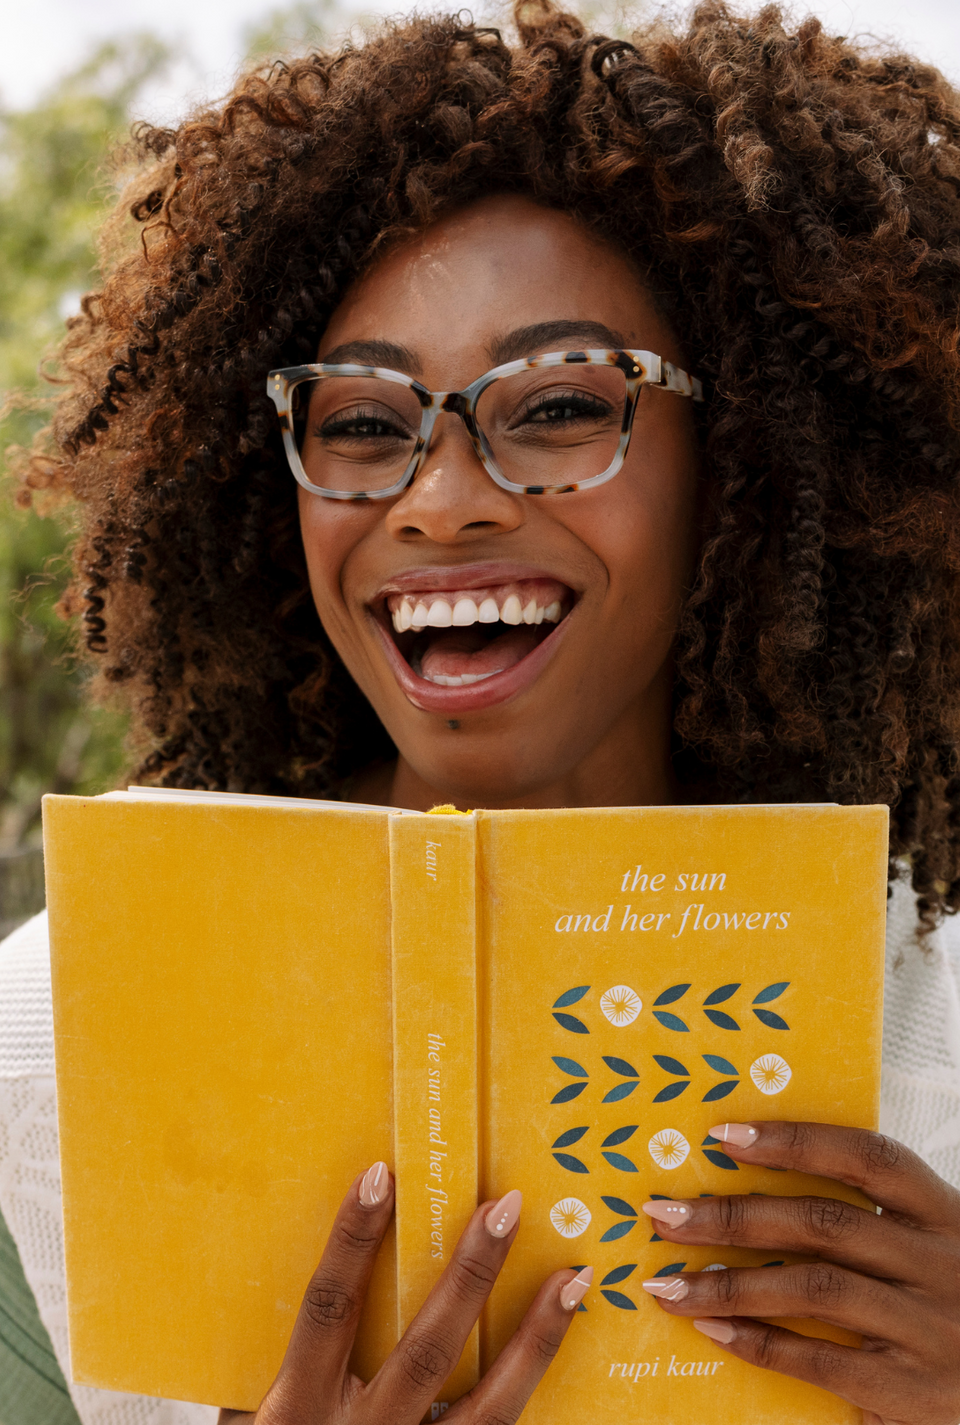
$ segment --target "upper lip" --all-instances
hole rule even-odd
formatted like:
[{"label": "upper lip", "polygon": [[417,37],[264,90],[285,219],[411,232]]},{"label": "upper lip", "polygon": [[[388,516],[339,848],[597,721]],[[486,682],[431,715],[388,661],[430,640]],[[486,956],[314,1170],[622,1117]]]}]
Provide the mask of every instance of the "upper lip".
[{"label": "upper lip", "polygon": [[412,569],[394,576],[378,590],[371,602],[382,600],[394,593],[410,593],[422,591],[441,592],[465,591],[529,579],[552,579],[570,586],[568,578],[534,565],[501,561],[490,561],[460,565],[426,566]]}]

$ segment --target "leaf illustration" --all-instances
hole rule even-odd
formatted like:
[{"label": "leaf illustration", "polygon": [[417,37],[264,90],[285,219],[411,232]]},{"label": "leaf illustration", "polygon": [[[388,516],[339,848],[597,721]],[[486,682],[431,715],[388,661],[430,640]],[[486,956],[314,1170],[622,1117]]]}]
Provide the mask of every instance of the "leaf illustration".
[{"label": "leaf illustration", "polygon": [[768,1262],[761,1264],[762,1267],[775,1267],[782,1266],[785,1264],[783,1260],[773,1260]]},{"label": "leaf illustration", "polygon": [[589,1077],[588,1071],[571,1059],[559,1056],[553,1056],[553,1062],[564,1072],[572,1076],[579,1077],[584,1079]]},{"label": "leaf illustration", "polygon": [[788,1030],[789,1026],[780,1016],[769,1010],[756,1008],[752,1011],[760,1021],[769,1027],[775,1029],[784,1030]]},{"label": "leaf illustration", "polygon": [[777,982],[766,987],[756,996],[752,1002],[755,1005],[768,1003],[778,998],[785,990],[789,985],[790,982]]},{"label": "leaf illustration", "polygon": [[673,1201],[672,1200],[669,1195],[656,1193],[651,1193],[649,1196],[651,1200]]},{"label": "leaf illustration", "polygon": [[602,1196],[601,1200],[609,1209],[621,1215],[636,1218],[638,1214],[626,1201],[617,1197],[609,1196]]},{"label": "leaf illustration", "polygon": [[612,1290],[602,1289],[602,1294],[611,1304],[620,1309],[634,1311],[637,1309],[634,1302],[623,1294]]},{"label": "leaf illustration", "polygon": [[588,1126],[579,1126],[563,1132],[552,1145],[553,1148],[562,1148],[570,1146],[579,1141],[585,1134],[588,1130]]},{"label": "leaf illustration", "polygon": [[626,1077],[633,1078],[639,1078],[638,1071],[623,1059],[610,1056],[603,1056],[603,1062],[614,1072]]},{"label": "leaf illustration", "polygon": [[606,1103],[619,1101],[627,1097],[635,1090],[638,1085],[638,1080],[628,1080],[617,1085],[612,1089],[603,1097],[602,1102]]},{"label": "leaf illustration", "polygon": [[731,1170],[738,1170],[738,1164],[721,1152],[715,1149],[708,1149],[703,1150],[706,1157],[715,1165],[721,1168]]},{"label": "leaf illustration", "polygon": [[739,1031],[740,1027],[738,1023],[725,1013],[719,1010],[705,1009],[704,1012],[709,1019],[719,1027],[728,1030],[734,1030]]},{"label": "leaf illustration", "polygon": [[704,1103],[716,1101],[725,1097],[737,1086],[739,1080],[727,1080],[713,1086],[704,1096],[702,1100]]},{"label": "leaf illustration", "polygon": [[653,1012],[658,1021],[666,1027],[677,1032],[689,1032],[688,1027],[679,1017],[669,1012],[654,1010]]},{"label": "leaf illustration", "polygon": [[690,987],[690,983],[676,985],[665,990],[654,1002],[655,1006],[660,1006],[672,1003],[682,997]]},{"label": "leaf illustration", "polygon": [[710,1054],[704,1054],[702,1057],[708,1065],[718,1073],[739,1076],[739,1071],[726,1059],[721,1056]]},{"label": "leaf illustration", "polygon": [[624,1264],[610,1271],[602,1280],[600,1284],[602,1286],[614,1285],[623,1281],[636,1270],[637,1264]]},{"label": "leaf illustration", "polygon": [[691,1072],[677,1060],[671,1057],[663,1055],[654,1055],[653,1057],[656,1063],[668,1073],[689,1077]]},{"label": "leaf illustration", "polygon": [[616,1146],[628,1140],[637,1130],[638,1125],[625,1126],[613,1132],[603,1140],[602,1147],[606,1148]]},{"label": "leaf illustration", "polygon": [[[702,1146],[715,1145],[720,1143],[722,1141],[708,1134],[703,1141]],[[700,1194],[703,1195],[712,1195],[710,1194]]]},{"label": "leaf illustration", "polygon": [[631,1160],[620,1154],[604,1151],[603,1156],[611,1166],[625,1172],[638,1172],[637,1167]]},{"label": "leaf illustration", "polygon": [[653,1274],[656,1277],[666,1277],[685,1270],[686,1262],[677,1262],[669,1264]]},{"label": "leaf illustration", "polygon": [[579,1096],[588,1085],[582,1081],[566,1085],[550,1100],[554,1104],[567,1102]]},{"label": "leaf illustration", "polygon": [[624,1236],[632,1230],[636,1224],[636,1220],[631,1219],[619,1221],[602,1234],[600,1241],[605,1242],[619,1239]]},{"label": "leaf illustration", "polygon": [[562,1153],[554,1153],[555,1160],[563,1167],[571,1172],[587,1174],[589,1171],[585,1164],[575,1157]]},{"label": "leaf illustration", "polygon": [[654,1096],[652,1102],[656,1103],[669,1101],[680,1095],[689,1085],[690,1080],[678,1080],[667,1085]]},{"label": "leaf illustration", "polygon": [[584,1023],[576,1017],[563,1013],[554,1013],[554,1017],[561,1026],[571,1032],[581,1034],[587,1034],[589,1031]]},{"label": "leaf illustration", "polygon": [[583,985],[569,990],[560,996],[554,1003],[553,1008],[558,1009],[565,1008],[579,1001],[590,989],[590,985]]},{"label": "leaf illustration", "polygon": [[708,1006],[718,1004],[723,1002],[730,998],[740,987],[740,982],[722,986],[713,991],[705,1000],[704,1004]]}]

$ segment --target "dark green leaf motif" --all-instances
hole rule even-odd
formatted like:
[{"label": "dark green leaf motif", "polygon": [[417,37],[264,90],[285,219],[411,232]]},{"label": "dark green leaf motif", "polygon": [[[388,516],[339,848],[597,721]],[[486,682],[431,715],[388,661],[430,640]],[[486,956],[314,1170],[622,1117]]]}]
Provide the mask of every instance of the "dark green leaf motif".
[{"label": "dark green leaf motif", "polygon": [[612,1196],[602,1196],[601,1200],[609,1209],[621,1215],[636,1218],[639,1214],[625,1200]]},{"label": "dark green leaf motif", "polygon": [[788,986],[790,982],[777,982],[766,987],[756,996],[752,1002],[755,1005],[768,1003],[780,997]]},{"label": "dark green leaf motif", "polygon": [[788,1030],[789,1026],[780,1016],[771,1011],[760,1008],[756,1008],[752,1011],[759,1020],[770,1028],[781,1030]]},{"label": "dark green leaf motif", "polygon": [[564,1028],[571,1032],[581,1034],[586,1034],[590,1032],[582,1021],[575,1017],[564,1013],[560,1013],[554,1012],[554,1019]]},{"label": "dark green leaf motif", "polygon": [[627,1264],[614,1269],[605,1276],[600,1283],[602,1294],[611,1304],[620,1309],[627,1310],[637,1310],[636,1305],[630,1298],[619,1292],[607,1289],[623,1281],[636,1270],[636,1264]]},{"label": "dark green leaf motif", "polygon": [[563,1153],[554,1153],[554,1156],[559,1165],[572,1172],[586,1174],[590,1172],[586,1165],[574,1156]]},{"label": "dark green leaf motif", "polygon": [[739,1079],[724,1081],[713,1086],[703,1097],[702,1102],[706,1103],[716,1101],[725,1097],[737,1087]]},{"label": "dark green leaf motif", "polygon": [[571,1059],[559,1056],[553,1056],[553,1062],[564,1072],[572,1076],[583,1078],[589,1078],[588,1071]]},{"label": "dark green leaf motif", "polygon": [[621,1154],[607,1151],[604,1151],[602,1155],[611,1166],[621,1171],[628,1172],[637,1172],[638,1170],[635,1164],[628,1158]]},{"label": "dark green leaf motif", "polygon": [[603,1148],[618,1146],[628,1140],[637,1131],[638,1125],[625,1126],[613,1132],[604,1139],[602,1145]]},{"label": "dark green leaf motif", "polygon": [[602,1280],[600,1286],[608,1286],[620,1283],[635,1271],[637,1264],[627,1264],[618,1267],[610,1271]]},{"label": "dark green leaf motif", "polygon": [[589,1126],[579,1126],[566,1131],[558,1137],[552,1145],[553,1148],[562,1148],[570,1146],[577,1142],[587,1133]]},{"label": "dark green leaf motif", "polygon": [[664,991],[654,1002],[655,1006],[661,1006],[670,1004],[679,999],[685,994],[690,987],[690,983],[676,984]]},{"label": "dark green leaf motif", "polygon": [[630,1298],[619,1292],[608,1289],[601,1289],[603,1295],[609,1303],[620,1309],[634,1311],[637,1309],[635,1304]]},{"label": "dark green leaf motif", "polygon": [[654,1055],[653,1057],[656,1063],[668,1073],[689,1077],[691,1072],[677,1060],[671,1057],[663,1055]]},{"label": "dark green leaf motif", "polygon": [[667,1085],[654,1096],[652,1102],[657,1103],[669,1101],[679,1096],[689,1085],[689,1079],[675,1081]]},{"label": "dark green leaf motif", "polygon": [[703,1058],[710,1068],[714,1069],[717,1073],[739,1076],[739,1071],[734,1067],[730,1061],[718,1055],[712,1054],[703,1054]]},{"label": "dark green leaf motif", "polygon": [[619,1239],[628,1234],[636,1225],[636,1220],[632,1219],[617,1222],[603,1233],[600,1239],[601,1243]]},{"label": "dark green leaf motif", "polygon": [[713,991],[704,1001],[705,1006],[715,1005],[723,1002],[730,998],[741,986],[739,982],[722,986]]},{"label": "dark green leaf motif", "polygon": [[560,996],[554,1003],[553,1008],[558,1009],[566,1008],[580,1000],[590,989],[590,985],[583,985],[569,990]]},{"label": "dark green leaf motif", "polygon": [[725,1154],[716,1149],[704,1148],[703,1151],[708,1160],[718,1167],[728,1170],[739,1170],[738,1164],[736,1163]]},{"label": "dark green leaf motif", "polygon": [[784,1260],[771,1260],[760,1265],[763,1267],[776,1267],[785,1265]]},{"label": "dark green leaf motif", "polygon": [[[739,1031],[740,1026],[732,1017],[721,1011],[709,1008],[704,1010],[705,1015],[716,1025],[726,1030],[732,1030]],[[755,1010],[754,1013],[760,1013]]]},{"label": "dark green leaf motif", "polygon": [[626,1077],[637,1078],[639,1077],[638,1071],[623,1059],[610,1056],[603,1056],[603,1062],[614,1072],[622,1075]]},{"label": "dark green leaf motif", "polygon": [[579,1096],[588,1085],[582,1081],[566,1085],[560,1090],[554,1096],[551,1100],[551,1104],[556,1104],[568,1102]]},{"label": "dark green leaf motif", "polygon": [[676,1262],[667,1265],[654,1273],[654,1277],[666,1277],[685,1270],[686,1262]]},{"label": "dark green leaf motif", "polygon": [[637,1079],[622,1082],[609,1091],[602,1099],[603,1103],[617,1102],[629,1096],[638,1086]]},{"label": "dark green leaf motif", "polygon": [[667,1028],[679,1032],[689,1032],[687,1024],[677,1016],[671,1013],[654,1009],[653,1013],[657,1020]]}]

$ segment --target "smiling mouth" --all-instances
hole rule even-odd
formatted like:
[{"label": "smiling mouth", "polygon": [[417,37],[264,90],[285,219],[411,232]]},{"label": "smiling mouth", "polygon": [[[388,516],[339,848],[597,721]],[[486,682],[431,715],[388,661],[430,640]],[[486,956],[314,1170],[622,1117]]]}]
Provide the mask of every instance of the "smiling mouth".
[{"label": "smiling mouth", "polygon": [[575,596],[569,587],[553,579],[533,578],[459,591],[420,590],[390,594],[384,604],[394,645],[415,676],[440,687],[461,687],[479,683],[512,669],[549,638],[573,607]]}]

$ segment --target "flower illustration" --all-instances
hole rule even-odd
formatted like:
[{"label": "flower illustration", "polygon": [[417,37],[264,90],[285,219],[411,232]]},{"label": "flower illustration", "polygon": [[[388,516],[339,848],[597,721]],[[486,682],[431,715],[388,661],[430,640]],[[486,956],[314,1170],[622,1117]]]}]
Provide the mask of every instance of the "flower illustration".
[{"label": "flower illustration", "polygon": [[658,1132],[649,1140],[648,1150],[654,1162],[660,1167],[668,1170],[676,1168],[683,1164],[689,1154],[690,1144],[678,1130],[667,1128]]},{"label": "flower illustration", "polygon": [[603,1014],[613,1025],[620,1027],[630,1024],[635,1020],[642,1008],[642,1001],[633,989],[624,985],[618,985],[609,989],[601,996],[600,1007]]},{"label": "flower illustration", "polygon": [[764,1094],[771,1095],[781,1092],[788,1084],[792,1076],[792,1070],[785,1060],[778,1055],[772,1053],[761,1056],[750,1066],[750,1076],[755,1086]]},{"label": "flower illustration", "polygon": [[592,1214],[583,1202],[575,1198],[566,1198],[557,1202],[550,1210],[551,1223],[560,1235],[566,1238],[575,1238],[582,1234],[590,1224]]}]

